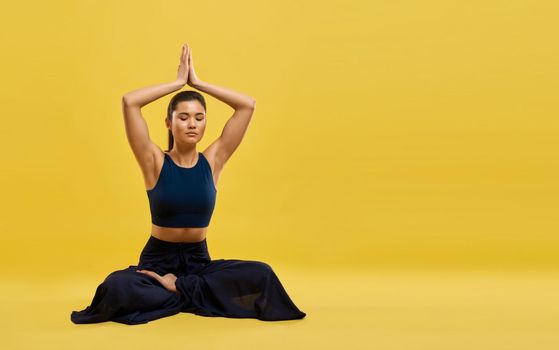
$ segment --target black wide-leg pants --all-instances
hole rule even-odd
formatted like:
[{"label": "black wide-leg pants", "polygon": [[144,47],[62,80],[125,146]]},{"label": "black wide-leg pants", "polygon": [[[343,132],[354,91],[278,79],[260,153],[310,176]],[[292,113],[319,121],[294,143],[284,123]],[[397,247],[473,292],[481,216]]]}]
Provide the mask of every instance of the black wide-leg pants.
[{"label": "black wide-leg pants", "polygon": [[[81,311],[71,311],[71,321],[77,324],[111,321],[132,325],[146,323],[153,320],[183,312],[193,313],[202,316],[216,316],[236,318],[255,318],[267,321],[287,320],[304,318],[306,314],[293,303],[271,266],[264,262],[249,260],[227,259],[211,259],[207,246],[207,238],[199,242],[183,243],[163,241],[151,235],[140,254],[138,265],[131,265],[127,268],[110,273],[97,288],[90,306]],[[151,270],[162,276],[170,272],[177,276],[176,285],[177,292],[169,291],[153,277],[135,271],[140,269]]]}]

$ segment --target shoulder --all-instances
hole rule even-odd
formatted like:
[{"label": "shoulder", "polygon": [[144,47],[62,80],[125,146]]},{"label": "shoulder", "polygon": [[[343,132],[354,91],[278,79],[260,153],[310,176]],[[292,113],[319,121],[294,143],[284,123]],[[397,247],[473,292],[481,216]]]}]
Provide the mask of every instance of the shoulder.
[{"label": "shoulder", "polygon": [[202,152],[201,152],[204,156],[209,164],[213,174],[217,177],[218,177],[221,172],[223,168],[223,164],[221,164],[217,158],[217,143],[215,142],[210,145]]},{"label": "shoulder", "polygon": [[212,170],[215,169],[215,159],[216,158],[212,157],[211,153],[207,151],[207,149],[202,152],[201,153],[209,165]]},{"label": "shoulder", "polygon": [[160,168],[162,164],[164,161],[166,152],[164,152],[157,144],[153,149],[152,153],[155,161],[156,168]]},{"label": "shoulder", "polygon": [[152,143],[149,151],[149,155],[146,161],[141,163],[141,168],[144,178],[146,189],[153,188],[158,178],[164,162],[164,152],[159,146],[154,143]]}]

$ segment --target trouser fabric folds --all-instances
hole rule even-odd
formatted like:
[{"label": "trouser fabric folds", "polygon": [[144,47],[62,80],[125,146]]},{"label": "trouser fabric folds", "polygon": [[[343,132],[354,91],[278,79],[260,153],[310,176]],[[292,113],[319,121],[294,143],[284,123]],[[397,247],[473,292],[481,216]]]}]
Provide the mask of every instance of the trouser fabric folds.
[{"label": "trouser fabric folds", "polygon": [[[138,264],[110,273],[96,289],[92,302],[88,307],[80,311],[71,311],[71,322],[78,324],[111,321],[132,325],[146,323],[153,320],[183,312],[193,313],[201,316],[241,318],[254,318],[266,321],[300,319],[306,316],[293,302],[270,265],[262,261],[231,259],[211,259],[207,245],[207,238],[199,242],[185,243],[165,241],[150,235],[140,255]],[[169,291],[154,278],[148,275],[135,271],[139,269],[151,270],[162,276],[170,272],[176,275],[176,292]]]}]

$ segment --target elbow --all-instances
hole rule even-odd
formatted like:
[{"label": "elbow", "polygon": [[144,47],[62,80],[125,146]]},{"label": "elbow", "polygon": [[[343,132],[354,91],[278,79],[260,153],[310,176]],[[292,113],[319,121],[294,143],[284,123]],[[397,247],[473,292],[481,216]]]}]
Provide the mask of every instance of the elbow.
[{"label": "elbow", "polygon": [[128,99],[126,95],[123,95],[122,98],[122,105],[127,105],[129,103]]},{"label": "elbow", "polygon": [[128,96],[127,95],[123,95],[122,98],[122,106],[124,107],[128,107],[137,106],[137,104]]},{"label": "elbow", "polygon": [[236,110],[254,110],[255,108],[256,102],[254,99],[250,99],[250,100],[238,105],[233,108]]}]

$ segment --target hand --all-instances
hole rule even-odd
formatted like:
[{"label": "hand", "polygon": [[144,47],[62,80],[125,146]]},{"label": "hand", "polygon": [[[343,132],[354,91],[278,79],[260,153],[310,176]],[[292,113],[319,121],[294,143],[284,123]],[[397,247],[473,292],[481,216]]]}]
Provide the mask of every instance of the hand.
[{"label": "hand", "polygon": [[173,292],[177,292],[176,286],[176,282],[177,278],[174,274],[170,273],[168,273],[163,276],[161,276],[155,272],[147,270],[136,270],[136,272],[145,274],[150,276],[154,278],[160,282],[166,289]]},{"label": "hand", "polygon": [[180,63],[178,67],[177,75],[177,79],[176,80],[180,82],[183,86],[189,81],[189,62],[188,57],[190,49],[187,44],[182,45],[182,50],[180,59]]},{"label": "hand", "polygon": [[189,69],[188,78],[187,82],[189,86],[194,87],[200,82],[194,70],[192,55],[191,51],[189,49],[187,56],[187,60]]}]

